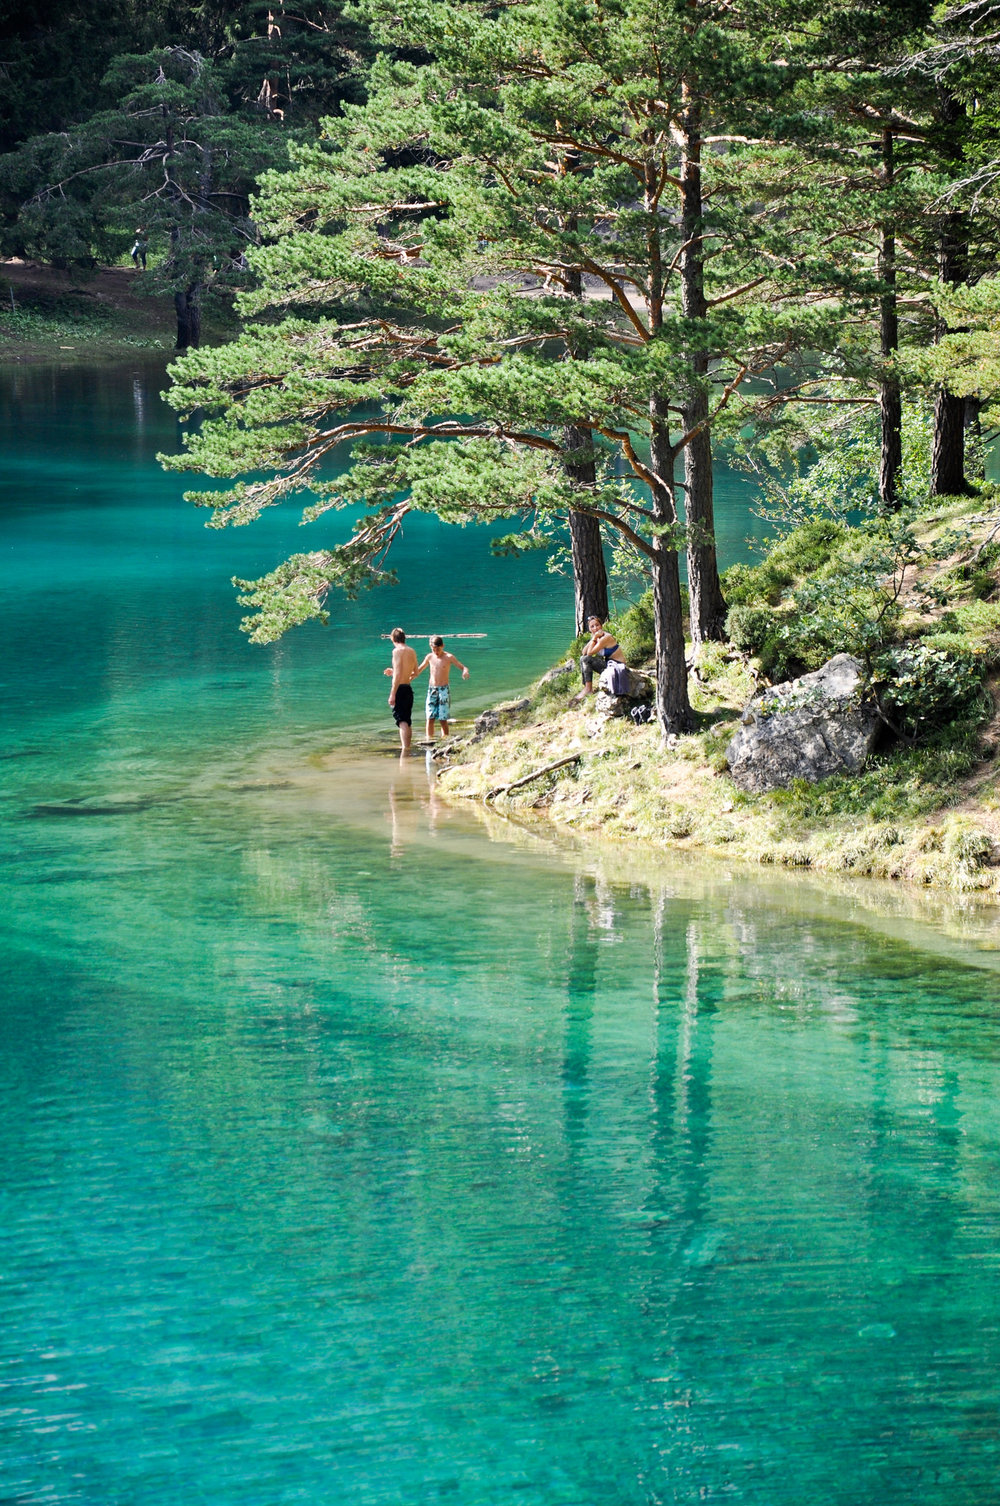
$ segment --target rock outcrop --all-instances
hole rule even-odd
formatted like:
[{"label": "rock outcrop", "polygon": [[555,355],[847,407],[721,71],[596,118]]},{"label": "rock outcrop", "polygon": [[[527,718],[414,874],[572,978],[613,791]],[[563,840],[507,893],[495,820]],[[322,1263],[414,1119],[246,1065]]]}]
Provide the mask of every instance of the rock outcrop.
[{"label": "rock outcrop", "polygon": [[575,666],[571,658],[555,666],[542,675],[537,683],[541,687],[555,682],[573,671]]},{"label": "rock outcrop", "polygon": [[530,706],[530,699],[524,698],[484,710],[475,720],[471,741],[478,741],[487,735],[496,731]]},{"label": "rock outcrop", "polygon": [[655,685],[650,676],[631,668],[627,669],[628,693],[616,695],[613,682],[614,672],[610,666],[599,675],[597,692],[594,699],[594,711],[605,717],[627,717],[635,705],[652,701],[655,694]]},{"label": "rock outcrop", "polygon": [[861,663],[848,654],[838,654],[817,671],[773,687],[752,699],[742,714],[740,728],[725,753],[734,782],[746,792],[762,792],[786,786],[799,778],[813,783],[836,774],[857,773],[872,749],[881,723],[877,710],[864,693]]}]

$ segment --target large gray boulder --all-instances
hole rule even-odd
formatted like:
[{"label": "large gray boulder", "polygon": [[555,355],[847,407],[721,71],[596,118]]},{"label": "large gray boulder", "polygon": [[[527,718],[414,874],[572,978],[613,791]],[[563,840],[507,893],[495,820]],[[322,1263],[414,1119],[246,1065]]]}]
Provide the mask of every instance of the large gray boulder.
[{"label": "large gray boulder", "polygon": [[726,757],[735,783],[747,792],[762,792],[785,786],[800,778],[813,783],[836,774],[857,773],[872,749],[881,723],[878,712],[863,690],[862,665],[849,654],[838,654],[817,671],[773,687],[752,699],[742,714],[740,728],[727,749]]}]

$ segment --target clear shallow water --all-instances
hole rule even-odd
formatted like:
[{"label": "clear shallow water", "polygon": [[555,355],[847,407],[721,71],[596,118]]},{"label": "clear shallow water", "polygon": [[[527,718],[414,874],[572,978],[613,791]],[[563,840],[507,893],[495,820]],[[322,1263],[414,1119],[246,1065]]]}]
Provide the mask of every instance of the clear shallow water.
[{"label": "clear shallow water", "polygon": [[[242,644],[226,577],[267,567],[288,535],[202,534],[147,456],[165,443],[147,402],[144,433],[123,413],[120,385],[28,375],[65,418],[32,450],[40,405],[22,400],[15,422],[24,490],[8,498],[0,890],[5,982],[0,1009],[0,1501],[115,1506],[463,1502],[567,1506],[651,1502],[979,1503],[993,1497],[1000,1447],[1000,1035],[995,954],[942,955],[932,931],[874,929],[857,905],[697,863],[590,858],[439,800],[423,766],[376,753],[342,750],[344,661],[320,631],[272,653]],[[484,695],[518,687],[530,651],[542,666],[561,643],[561,586],[524,571],[501,606],[508,563],[484,565],[481,535],[462,534],[446,575],[481,612],[499,610],[521,655],[491,646],[477,663]],[[368,725],[380,727],[381,605],[365,600],[349,662]]]}]

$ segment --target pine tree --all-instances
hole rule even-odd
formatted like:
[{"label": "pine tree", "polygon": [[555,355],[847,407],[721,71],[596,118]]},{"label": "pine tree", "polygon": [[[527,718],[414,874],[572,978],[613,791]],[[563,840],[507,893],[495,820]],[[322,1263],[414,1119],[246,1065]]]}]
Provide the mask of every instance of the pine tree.
[{"label": "pine tree", "polygon": [[[769,368],[812,329],[785,306],[747,302],[739,285],[718,289],[711,310],[684,308],[686,230],[679,208],[677,119],[692,104],[668,66],[687,34],[688,11],[635,0],[586,9],[545,2],[496,12],[428,0],[399,15],[376,5],[383,42],[426,51],[420,64],[385,55],[373,71],[369,104],[328,125],[324,144],[295,148],[293,171],[270,177],[254,211],[271,244],[252,258],[261,286],[242,306],[262,322],[230,350],[184,363],[174,400],[179,408],[206,407],[214,416],[192,440],[186,467],[231,475],[269,469],[274,475],[211,498],[217,523],[242,522],[293,491],[309,486],[320,498],[307,516],[359,501],[369,509],[350,543],[299,557],[248,589],[253,636],[267,638],[317,612],[331,582],[356,589],[383,576],[385,555],[407,510],[428,507],[452,521],[526,516],[528,528],[507,540],[510,548],[546,539],[553,522],[580,513],[617,532],[647,564],[654,592],[659,710],[665,732],[689,725],[678,556],[685,537],[676,502],[675,464],[731,404],[748,376]],[[321,478],[322,459],[353,443],[353,465],[336,487]],[[579,439],[589,433],[594,466],[583,471]]]},{"label": "pine tree", "polygon": [[[363,40],[355,24],[336,26],[341,7],[318,11],[319,20],[307,26],[307,15],[280,27],[264,18],[265,36],[254,36],[255,16],[248,6],[161,6],[149,13],[145,30],[164,34],[176,28],[184,40],[143,52],[115,54],[81,119],[58,131],[32,136],[0,160],[5,225],[0,243],[4,252],[82,267],[117,258],[137,237],[149,241],[152,257],[148,291],[169,293],[176,306],[179,350],[200,343],[201,302],[207,287],[222,289],[243,282],[243,252],[256,236],[249,212],[250,198],[260,172],[287,161],[287,143],[296,121],[308,120],[312,110],[335,107],[353,91]],[[325,38],[319,62],[314,65],[315,34]]]}]

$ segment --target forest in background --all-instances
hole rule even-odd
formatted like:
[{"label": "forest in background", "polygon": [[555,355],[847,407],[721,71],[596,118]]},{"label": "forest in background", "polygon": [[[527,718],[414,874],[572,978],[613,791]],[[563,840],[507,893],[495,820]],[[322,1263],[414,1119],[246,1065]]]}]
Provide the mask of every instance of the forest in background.
[{"label": "forest in background", "polygon": [[[496,548],[561,550],[568,534],[578,624],[607,608],[607,567],[649,581],[660,722],[667,733],[691,726],[684,622],[695,647],[732,636],[779,674],[810,666],[810,653],[850,648],[889,678],[899,638],[898,586],[921,549],[916,519],[932,498],[992,499],[982,468],[997,387],[1000,7],[990,4],[666,3],[662,0],[370,1],[358,6],[12,6],[4,17],[0,250],[69,266],[121,259],[140,227],[150,239],[149,291],[173,298],[182,360],[174,370],[174,404],[204,418],[175,467],[237,479],[230,491],[196,495],[222,527],[306,491],[313,521],[342,506],[362,514],[347,541],[301,554],[245,588],[249,632],[263,642],[322,611],[331,585],[354,591],[391,577],[391,543],[413,508],[453,521],[511,522]],[[851,525],[851,547],[775,615],[775,589],[717,568],[712,465],[721,452],[752,470],[779,528]],[[201,301],[209,288],[236,298],[240,336],[218,349],[199,349]],[[961,644],[925,652],[927,684],[962,686]],[[991,539],[974,560],[988,598]],[[351,457],[346,473],[331,483],[327,461]]]}]

